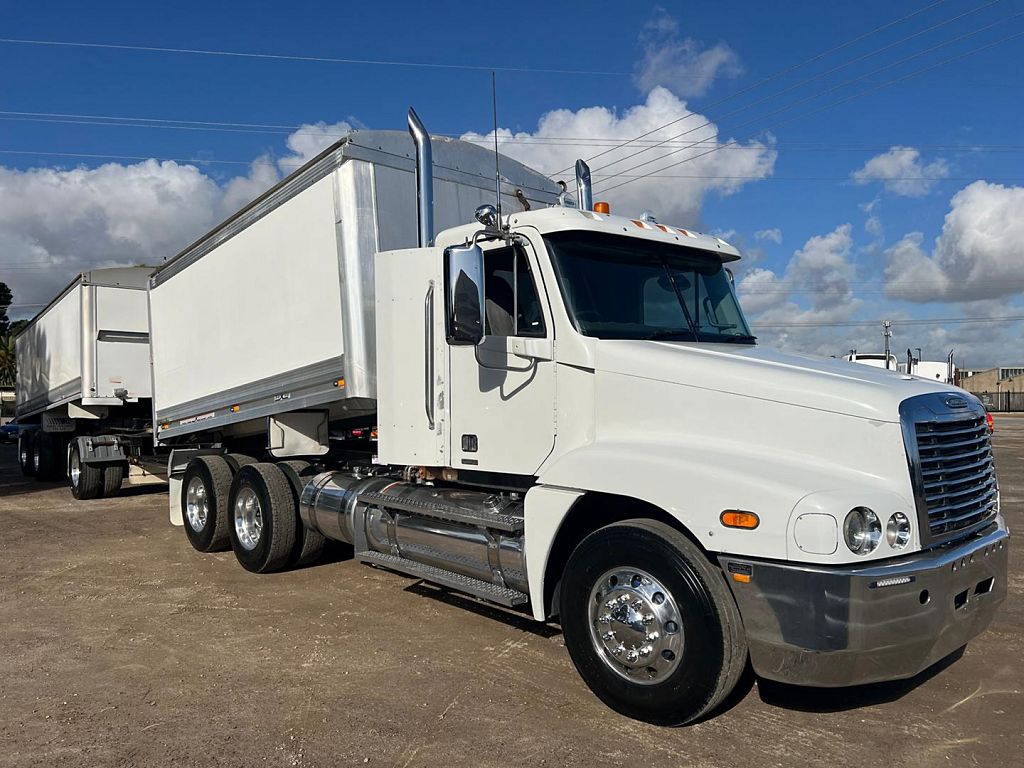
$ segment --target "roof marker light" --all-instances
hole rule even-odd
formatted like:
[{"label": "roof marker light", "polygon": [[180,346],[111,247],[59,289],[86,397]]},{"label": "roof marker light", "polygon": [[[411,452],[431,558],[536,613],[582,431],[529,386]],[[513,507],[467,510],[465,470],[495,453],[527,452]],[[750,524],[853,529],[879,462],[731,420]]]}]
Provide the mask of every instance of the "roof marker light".
[{"label": "roof marker light", "polygon": [[598,213],[602,213],[607,215],[610,214],[610,204],[602,201],[594,203],[593,210]]}]

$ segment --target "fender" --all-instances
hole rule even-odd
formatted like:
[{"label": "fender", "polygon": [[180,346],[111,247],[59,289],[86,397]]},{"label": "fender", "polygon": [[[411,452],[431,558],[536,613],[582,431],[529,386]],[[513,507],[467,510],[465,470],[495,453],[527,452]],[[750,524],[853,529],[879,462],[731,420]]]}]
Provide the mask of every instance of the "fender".
[{"label": "fender", "polygon": [[[800,501],[811,493],[827,490],[841,507],[845,499],[850,508],[884,498],[887,506],[913,511],[902,486],[894,486],[892,472],[881,472],[889,457],[879,454],[880,467],[877,474],[847,466],[830,458],[782,451],[764,451],[762,446],[729,439],[703,438],[699,442],[683,439],[670,442],[600,440],[562,455],[543,469],[537,481],[545,486],[581,492],[596,491],[636,499],[660,508],[677,520],[708,551],[774,559],[792,557],[798,560],[821,561],[790,546],[791,516]],[[722,511],[733,509],[756,512],[761,521],[756,530],[727,529],[718,521]],[[550,546],[558,527],[534,525],[537,534],[552,534],[546,542],[530,541],[528,547]],[[839,551],[826,562],[849,562],[860,559],[848,552]],[[531,517],[531,493],[527,498],[527,517]],[[538,493],[537,500],[548,499]]]}]

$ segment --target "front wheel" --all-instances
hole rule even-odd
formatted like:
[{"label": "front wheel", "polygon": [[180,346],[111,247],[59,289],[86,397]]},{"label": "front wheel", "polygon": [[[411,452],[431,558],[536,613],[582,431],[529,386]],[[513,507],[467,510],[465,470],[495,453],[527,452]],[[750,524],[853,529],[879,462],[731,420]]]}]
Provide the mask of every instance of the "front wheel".
[{"label": "front wheel", "polygon": [[572,661],[591,690],[611,708],[627,716],[659,725],[688,724],[715,709],[735,687],[746,665],[747,649],[738,610],[722,575],[684,535],[663,523],[647,520],[631,520],[601,528],[582,541],[569,558],[562,580],[560,595],[561,626]]}]

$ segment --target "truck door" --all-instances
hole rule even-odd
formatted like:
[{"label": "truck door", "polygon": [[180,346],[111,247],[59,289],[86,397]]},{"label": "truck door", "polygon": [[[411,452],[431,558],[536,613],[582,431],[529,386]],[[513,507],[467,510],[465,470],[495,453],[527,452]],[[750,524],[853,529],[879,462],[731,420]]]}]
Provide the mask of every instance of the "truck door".
[{"label": "truck door", "polygon": [[450,346],[449,410],[451,467],[533,476],[551,451],[554,443],[555,382],[552,327],[549,306],[537,276],[536,256],[531,247],[517,244],[509,246],[500,243],[484,250],[486,333],[479,346]]}]

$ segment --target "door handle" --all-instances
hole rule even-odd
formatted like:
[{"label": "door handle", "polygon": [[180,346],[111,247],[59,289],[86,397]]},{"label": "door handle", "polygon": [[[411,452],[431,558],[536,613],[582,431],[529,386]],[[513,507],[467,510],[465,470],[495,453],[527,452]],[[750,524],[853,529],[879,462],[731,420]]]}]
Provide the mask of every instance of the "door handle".
[{"label": "door handle", "polygon": [[424,299],[424,324],[425,328],[424,359],[425,377],[424,381],[425,395],[425,412],[430,430],[433,431],[435,427],[435,419],[433,390],[434,378],[434,330],[433,319],[434,289],[435,285],[433,280],[431,280]]}]

